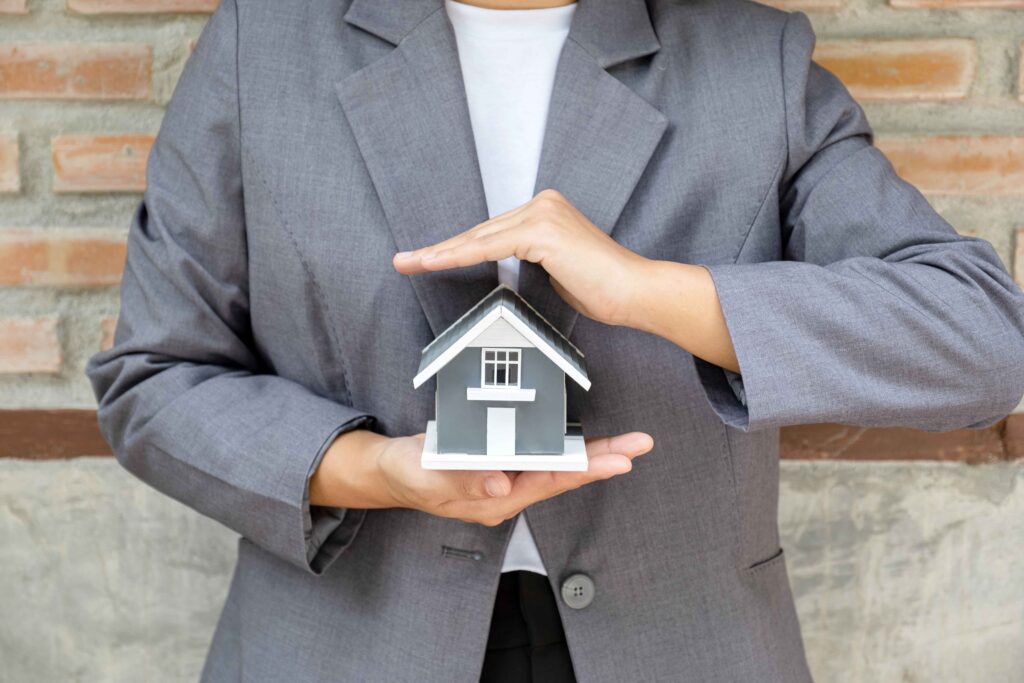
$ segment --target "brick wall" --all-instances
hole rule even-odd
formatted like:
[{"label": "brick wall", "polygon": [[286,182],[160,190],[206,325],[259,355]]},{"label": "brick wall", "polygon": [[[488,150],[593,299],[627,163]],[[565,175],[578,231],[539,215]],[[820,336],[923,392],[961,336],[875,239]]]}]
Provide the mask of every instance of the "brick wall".
[{"label": "brick wall", "polygon": [[[79,455],[107,455],[94,429],[94,399],[83,375],[85,359],[111,341],[128,223],[145,183],[145,160],[166,104],[195,40],[217,0],[0,0],[0,466],[6,461],[15,477],[78,480],[81,462],[64,460]],[[886,488],[875,509],[857,508],[863,519],[889,520],[904,535],[908,515],[927,514],[928,500],[895,493],[892,481],[914,481],[916,471],[938,491],[946,489],[978,496],[977,512],[965,501],[951,518],[949,536],[933,537],[949,566],[975,566],[961,543],[966,521],[1002,513],[1013,524],[1020,521],[1003,506],[1008,481],[1024,481],[1017,473],[1024,453],[1024,413],[987,430],[925,435],[910,430],[858,430],[831,425],[797,428],[784,432],[783,532],[793,549],[790,561],[810,655],[821,680],[1006,680],[1007,662],[1024,661],[1024,617],[1018,608],[1000,612],[1000,604],[1024,599],[1024,587],[1007,598],[1005,588],[978,594],[999,582],[998,568],[1024,566],[1024,529],[1018,524],[997,544],[1002,554],[995,563],[951,573],[941,591],[975,597],[989,610],[951,615],[930,593],[915,593],[929,578],[894,573],[886,581],[905,582],[906,600],[875,616],[886,590],[872,583],[873,567],[855,575],[863,594],[859,605],[844,605],[849,591],[829,593],[828,581],[857,561],[857,544],[838,545],[836,527],[821,528],[821,521],[839,513],[851,476],[862,490],[881,476]],[[959,230],[991,241],[1018,281],[1024,283],[1024,0],[775,0],[780,8],[807,11],[820,36],[815,58],[838,75],[865,106],[880,144],[899,171],[927,194],[932,203]],[[32,670],[76,671],[75,658],[100,661],[85,647],[70,657],[69,670],[55,663],[59,648],[44,628],[36,655],[22,671],[5,670],[0,663],[0,680]],[[0,487],[0,548],[27,504]],[[0,615],[0,662],[20,648],[22,621],[7,628]],[[970,658],[972,633],[985,638],[987,678],[974,678]],[[134,558],[154,571],[188,571],[156,552]],[[900,640],[919,623],[922,643],[932,637],[948,651],[937,659],[932,649]],[[859,649],[854,662],[843,637],[855,638]],[[901,460],[896,480],[878,473]],[[189,680],[195,670],[176,671],[167,680]],[[943,661],[949,678],[933,673],[932,661]],[[125,481],[112,473],[85,482]],[[26,573],[40,562],[36,554],[25,560]],[[865,662],[873,658],[895,665],[882,669]],[[811,528],[822,532],[808,539],[799,532]],[[39,486],[32,505],[47,497]],[[195,637],[199,654],[208,636]],[[10,586],[19,576],[0,574]],[[902,637],[889,624],[903,624]],[[895,654],[892,642],[907,646]]]},{"label": "brick wall", "polygon": [[[123,236],[144,183],[145,161],[164,106],[214,0],[0,0],[0,323],[0,408],[92,407],[92,400],[82,372],[85,359],[109,338],[109,320],[116,311],[117,270],[123,255]],[[776,6],[809,12],[821,37],[815,58],[838,74],[864,104],[879,135],[878,143],[905,177],[920,187],[958,230],[989,239],[1020,280],[1024,280],[1024,260],[1015,244],[1024,238],[1024,0],[776,0]]]},{"label": "brick wall", "polygon": [[0,0],[0,409],[93,408],[94,401],[83,371],[85,360],[110,340],[111,321],[117,310],[117,288],[124,257],[124,240],[132,213],[145,185],[145,160],[167,102],[196,37],[216,4],[215,0]]}]

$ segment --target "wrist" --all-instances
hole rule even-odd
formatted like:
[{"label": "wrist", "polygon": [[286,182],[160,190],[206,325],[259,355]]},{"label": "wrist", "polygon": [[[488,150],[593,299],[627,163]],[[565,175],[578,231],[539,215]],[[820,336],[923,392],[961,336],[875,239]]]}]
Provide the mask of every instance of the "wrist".
[{"label": "wrist", "polygon": [[618,324],[662,337],[662,318],[664,314],[662,310],[665,301],[685,293],[685,283],[680,281],[680,274],[677,268],[685,264],[646,258],[634,266],[630,279],[632,286],[628,304],[623,312],[623,320]]},{"label": "wrist", "polygon": [[637,300],[632,309],[631,326],[670,341],[693,355],[713,364],[736,372],[740,370],[715,284],[709,269],[703,265],[666,261],[652,261],[639,282]]},{"label": "wrist", "polygon": [[646,331],[646,315],[645,311],[650,295],[651,286],[660,262],[631,252],[624,264],[624,270],[617,279],[617,303],[612,309],[610,319],[601,321],[609,325],[633,328]]},{"label": "wrist", "polygon": [[344,508],[358,508],[365,509],[393,507],[395,502],[391,500],[380,466],[380,457],[390,438],[365,429],[356,429],[338,436],[328,448],[319,466],[309,482],[310,504]]},{"label": "wrist", "polygon": [[680,344],[680,335],[696,332],[692,327],[699,322],[694,314],[706,293],[705,280],[710,280],[706,269],[699,265],[663,260],[649,260],[634,278],[635,284],[633,302],[629,309],[629,326]]}]

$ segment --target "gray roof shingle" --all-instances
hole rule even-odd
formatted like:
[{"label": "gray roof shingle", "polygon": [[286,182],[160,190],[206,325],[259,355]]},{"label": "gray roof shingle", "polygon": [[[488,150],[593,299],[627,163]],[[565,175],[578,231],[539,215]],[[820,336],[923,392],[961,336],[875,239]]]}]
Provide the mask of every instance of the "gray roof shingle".
[{"label": "gray roof shingle", "polygon": [[503,306],[527,325],[550,346],[552,350],[579,372],[583,377],[587,377],[584,361],[584,354],[513,290],[505,285],[499,285],[479,302],[442,332],[437,338],[422,350],[418,374],[422,372],[445,351],[458,341],[495,308]]}]

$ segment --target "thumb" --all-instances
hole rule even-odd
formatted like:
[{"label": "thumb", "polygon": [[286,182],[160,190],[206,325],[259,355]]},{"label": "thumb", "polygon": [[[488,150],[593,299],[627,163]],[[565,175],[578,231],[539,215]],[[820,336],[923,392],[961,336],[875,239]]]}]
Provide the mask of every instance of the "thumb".
[{"label": "thumb", "polygon": [[468,471],[464,472],[451,472],[454,497],[464,499],[479,499],[500,498],[508,495],[512,488],[512,482],[508,475],[500,471]]}]

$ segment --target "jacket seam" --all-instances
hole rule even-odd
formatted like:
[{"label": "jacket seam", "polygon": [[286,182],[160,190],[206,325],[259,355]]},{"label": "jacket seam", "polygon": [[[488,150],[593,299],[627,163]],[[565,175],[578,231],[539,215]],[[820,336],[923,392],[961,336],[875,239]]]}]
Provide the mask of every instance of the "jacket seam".
[{"label": "jacket seam", "polygon": [[747,227],[743,238],[733,260],[734,263],[738,263],[749,240],[754,226],[759,218],[763,213],[765,207],[774,187],[776,187],[786,164],[785,156],[778,165],[769,183],[764,195]]},{"label": "jacket seam", "polygon": [[735,452],[732,445],[732,436],[730,428],[724,423],[720,421],[720,427],[724,444],[722,449],[727,459],[730,477],[732,494],[732,500],[730,505],[734,537],[732,545],[733,562],[734,566],[740,566],[743,550],[743,542],[741,530],[742,522],[739,509],[740,505],[740,491],[736,469],[736,461]]},{"label": "jacket seam", "polygon": [[738,263],[749,241],[752,230],[758,219],[762,214],[773,189],[777,189],[784,170],[788,164],[790,156],[790,143],[788,111],[785,87],[785,71],[784,46],[786,31],[790,20],[791,14],[787,16],[780,35],[779,53],[780,57],[780,91],[782,95],[782,126],[784,134],[783,153],[763,196],[746,230],[742,241],[736,253],[733,263]]},{"label": "jacket seam", "polygon": [[[330,318],[332,315],[332,310],[327,301],[320,283],[307,259],[303,254],[290,225],[277,203],[277,199],[260,171],[254,159],[246,154],[253,168],[253,174],[259,181],[270,200],[272,206],[302,267],[309,279],[317,304],[321,306]],[[333,326],[329,324],[325,324],[326,331],[338,353],[339,360],[338,368],[342,385],[340,389],[343,394],[343,403],[348,407],[353,408],[349,383],[346,358],[341,344],[335,333]],[[324,362],[322,353],[317,353],[318,359],[323,366]]]},{"label": "jacket seam", "polygon": [[780,34],[779,50],[780,64],[780,92],[782,96],[783,121],[784,137],[785,141],[784,148],[783,162],[784,166],[788,166],[791,156],[791,140],[789,127],[788,104],[786,85],[786,70],[785,47],[786,36],[793,13],[787,15]]},{"label": "jacket seam", "polygon": [[[783,47],[787,28],[792,14],[787,16],[780,35],[779,51],[780,55],[780,91],[782,95],[782,104],[784,140],[783,153],[759,205],[750,222],[732,263],[738,264],[758,218],[762,215],[773,189],[778,187],[780,179],[789,162],[789,126],[785,87],[785,63]],[[722,423],[721,427],[725,441],[725,451],[728,458],[733,492],[733,531],[735,540],[733,546],[734,567],[742,568],[743,545],[742,522],[739,510],[740,490],[736,468],[736,456],[732,441],[731,427]],[[749,403],[746,407],[749,415],[750,408]],[[745,567],[743,571],[750,571]]]}]

